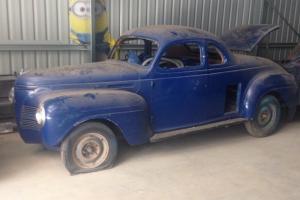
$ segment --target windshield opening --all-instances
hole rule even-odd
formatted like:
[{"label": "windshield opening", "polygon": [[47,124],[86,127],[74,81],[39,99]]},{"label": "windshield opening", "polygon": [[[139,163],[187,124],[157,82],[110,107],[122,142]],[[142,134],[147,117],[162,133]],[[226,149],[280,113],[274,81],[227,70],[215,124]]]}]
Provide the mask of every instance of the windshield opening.
[{"label": "windshield opening", "polygon": [[117,44],[115,46],[112,53],[111,54],[110,59],[117,60],[125,62],[127,62],[130,64],[134,64],[144,66],[150,66],[152,63],[157,52],[158,48],[158,43],[154,41],[146,39],[138,38],[125,38],[120,40],[119,40]]}]

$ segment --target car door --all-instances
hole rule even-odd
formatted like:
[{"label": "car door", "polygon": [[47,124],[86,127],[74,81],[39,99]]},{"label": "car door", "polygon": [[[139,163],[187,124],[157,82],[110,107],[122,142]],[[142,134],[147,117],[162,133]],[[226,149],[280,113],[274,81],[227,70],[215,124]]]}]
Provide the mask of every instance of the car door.
[{"label": "car door", "polygon": [[165,131],[179,129],[194,126],[206,120],[206,111],[208,102],[206,96],[207,76],[206,78],[207,70],[204,61],[204,46],[201,42],[193,41],[189,41],[187,42],[175,43],[168,45],[158,58],[154,67],[154,71],[152,83],[151,104],[151,118],[153,130],[157,133]]},{"label": "car door", "polygon": [[237,117],[239,114],[239,107],[241,94],[245,84],[244,81],[246,80],[243,74],[242,70],[240,70],[240,66],[235,65],[234,66],[230,60],[229,55],[224,47],[218,43],[214,41],[206,41],[206,63],[208,70],[208,95],[207,95],[211,102],[210,106],[211,106],[207,113],[207,119],[216,121],[223,119]]}]

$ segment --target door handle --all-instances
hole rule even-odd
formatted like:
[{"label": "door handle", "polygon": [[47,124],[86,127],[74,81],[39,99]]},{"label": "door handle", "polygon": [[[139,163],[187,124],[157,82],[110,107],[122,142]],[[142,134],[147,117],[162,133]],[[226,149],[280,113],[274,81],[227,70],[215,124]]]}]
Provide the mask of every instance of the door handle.
[{"label": "door handle", "polygon": [[154,80],[153,82],[152,80],[150,84],[153,89],[155,86]]}]

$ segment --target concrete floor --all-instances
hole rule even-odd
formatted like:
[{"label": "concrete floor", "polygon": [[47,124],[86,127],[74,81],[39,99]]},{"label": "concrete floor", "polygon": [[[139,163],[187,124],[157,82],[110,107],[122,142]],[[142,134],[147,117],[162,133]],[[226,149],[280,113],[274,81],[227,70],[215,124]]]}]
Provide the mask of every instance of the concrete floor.
[{"label": "concrete floor", "polygon": [[47,199],[51,200],[70,199],[74,200],[81,199],[103,199],[107,200],[116,199],[144,200],[163,199],[227,200],[300,200],[300,114],[294,122],[284,126],[277,134],[267,138],[258,139],[248,136],[243,128],[239,126],[208,131],[198,134],[170,140],[163,142],[135,147],[131,147],[121,144],[120,155],[116,166],[112,169],[95,173],[74,176],[70,176],[64,168],[60,159],[59,153],[47,151],[38,145],[28,145],[23,143],[17,134],[4,135],[0,136],[0,199],[21,200]]}]

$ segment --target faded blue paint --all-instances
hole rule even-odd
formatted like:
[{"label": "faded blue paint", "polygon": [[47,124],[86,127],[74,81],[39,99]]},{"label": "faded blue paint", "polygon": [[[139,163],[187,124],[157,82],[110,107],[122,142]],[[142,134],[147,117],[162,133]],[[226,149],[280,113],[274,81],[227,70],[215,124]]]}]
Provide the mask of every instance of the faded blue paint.
[{"label": "faded blue paint", "polygon": [[172,42],[180,40],[189,39],[200,39],[198,38],[207,39],[211,39],[220,42],[222,41],[213,34],[206,31],[194,28],[174,25],[158,25],[154,26],[148,26],[143,28],[135,29],[129,31],[124,33],[121,37],[136,37],[149,38],[149,39],[157,41],[161,46],[164,46]]},{"label": "faded blue paint", "polygon": [[[244,118],[250,120],[254,115],[258,101],[266,94],[272,93],[277,95],[292,113],[296,106],[298,88],[294,77],[277,64],[269,60],[254,57],[232,54],[222,42],[214,36],[200,30],[183,27],[166,26],[136,30],[126,33],[124,37],[135,37],[150,38],[159,42],[159,48],[152,64],[148,67],[109,60],[109,61],[73,67],[58,68],[44,71],[26,73],[18,78],[15,85],[16,111],[17,122],[21,136],[28,143],[41,143],[49,148],[58,148],[65,137],[78,125],[90,120],[100,120],[107,121],[117,126],[129,144],[136,145],[148,142],[153,134],[221,121],[236,118]],[[199,66],[174,69],[162,69],[158,65],[162,53],[170,44],[188,41],[198,43],[202,48],[204,61]],[[21,117],[22,110],[25,105],[34,108],[41,106],[45,108],[47,119],[45,125],[34,130],[23,127]],[[207,43],[214,43],[222,52],[227,63],[220,65],[210,66],[207,61]],[[235,112],[225,113],[226,90],[229,85],[239,85],[237,108]]]}]

